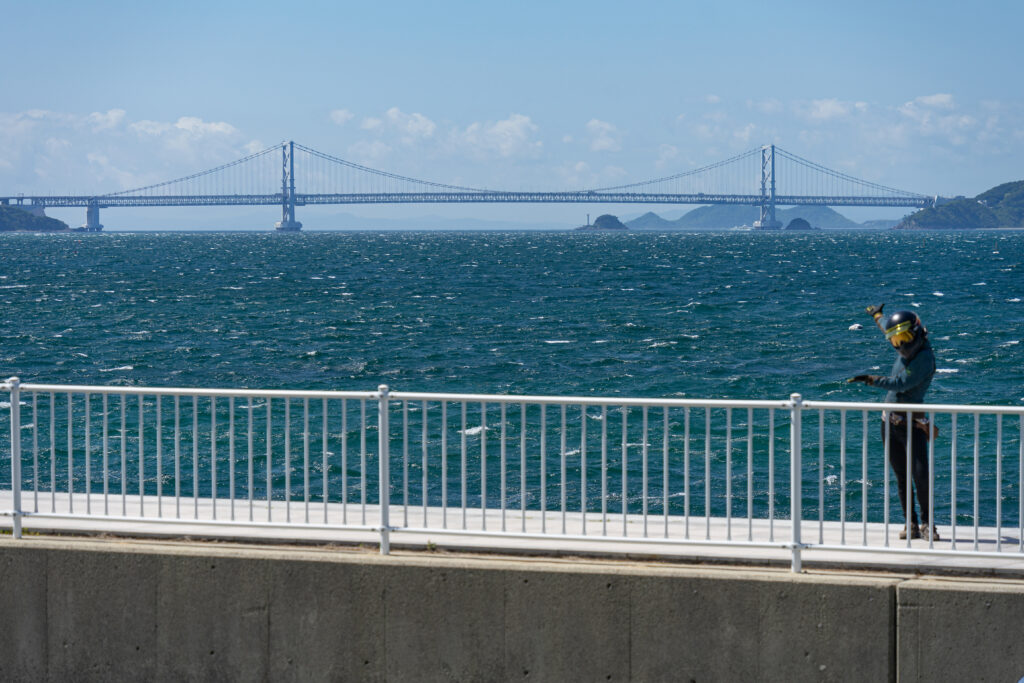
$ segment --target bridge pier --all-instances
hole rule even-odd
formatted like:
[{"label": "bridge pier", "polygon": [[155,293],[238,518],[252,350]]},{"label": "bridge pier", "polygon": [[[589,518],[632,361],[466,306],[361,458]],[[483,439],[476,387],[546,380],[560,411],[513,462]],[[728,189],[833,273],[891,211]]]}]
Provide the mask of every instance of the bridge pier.
[{"label": "bridge pier", "polygon": [[303,224],[295,220],[295,192],[294,169],[294,142],[290,141],[287,145],[282,145],[282,220],[275,224],[275,229],[284,232],[301,230]]},{"label": "bridge pier", "polygon": [[94,232],[98,232],[102,230],[103,226],[100,222],[99,215],[99,207],[98,203],[94,201],[90,201],[86,208],[86,222],[81,226],[85,231]]}]

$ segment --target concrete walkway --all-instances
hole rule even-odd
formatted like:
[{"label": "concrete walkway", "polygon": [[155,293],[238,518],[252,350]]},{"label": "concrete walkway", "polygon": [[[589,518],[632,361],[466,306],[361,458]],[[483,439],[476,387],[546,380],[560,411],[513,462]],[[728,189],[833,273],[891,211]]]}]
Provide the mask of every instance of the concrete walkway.
[{"label": "concrete walkway", "polygon": [[[628,556],[678,560],[788,566],[792,559],[791,524],[786,520],[649,515],[589,514],[509,510],[450,508],[392,505],[389,509],[390,543],[395,547],[442,549],[549,555]],[[381,539],[380,506],[357,502],[337,503],[258,501],[181,497],[127,496],[77,493],[73,495],[22,492],[24,531],[81,534],[110,534],[137,537],[185,537],[272,543],[378,545]],[[898,540],[901,524],[823,522],[804,520],[800,531],[803,545],[802,562],[817,566],[908,570],[928,573],[1001,574],[1024,577],[1024,555],[1019,528],[960,527],[938,526],[941,541]],[[0,490],[0,511],[13,510],[13,493]],[[12,517],[2,516],[0,527],[11,528]]]}]

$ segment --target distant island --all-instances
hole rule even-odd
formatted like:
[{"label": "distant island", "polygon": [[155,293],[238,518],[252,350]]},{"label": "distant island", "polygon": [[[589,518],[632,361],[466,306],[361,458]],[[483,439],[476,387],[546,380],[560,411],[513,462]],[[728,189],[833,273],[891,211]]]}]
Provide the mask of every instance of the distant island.
[{"label": "distant island", "polygon": [[[652,212],[647,213],[637,218],[624,222],[631,230],[679,230],[728,229],[753,225],[760,217],[758,207],[739,205],[700,206],[673,220],[668,220]],[[807,222],[808,227],[795,227],[791,229],[822,229],[826,230],[871,229],[878,230],[891,228],[898,224],[900,219],[874,220],[858,223],[848,218],[828,207],[816,206],[798,206],[777,210],[776,218],[788,227],[796,218]]]},{"label": "distant island", "polygon": [[33,232],[46,232],[69,231],[69,226],[62,221],[43,215],[38,215],[14,206],[0,205],[0,232],[28,231]]},{"label": "distant island", "polygon": [[923,209],[903,219],[895,228],[900,229],[972,229],[1017,228],[1024,227],[1024,181],[1016,181],[999,185],[973,198],[959,197],[932,208]]},{"label": "distant island", "polygon": [[597,217],[592,224],[588,224],[583,226],[577,227],[576,230],[587,231],[623,231],[628,230],[627,225],[623,224],[615,215],[605,214]]},{"label": "distant island", "polygon": [[791,220],[787,226],[783,229],[792,231],[795,230],[812,231],[821,229],[811,226],[809,222],[802,218],[798,217]]}]

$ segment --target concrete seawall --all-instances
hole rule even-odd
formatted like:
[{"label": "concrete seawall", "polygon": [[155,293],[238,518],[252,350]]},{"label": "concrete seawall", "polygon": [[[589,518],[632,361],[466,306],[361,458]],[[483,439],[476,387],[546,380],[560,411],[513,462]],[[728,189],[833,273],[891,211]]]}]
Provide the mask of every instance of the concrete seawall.
[{"label": "concrete seawall", "polygon": [[354,550],[233,546],[190,543],[36,538],[18,541],[0,537],[0,680],[218,679],[231,680],[610,680],[1017,680],[1024,675],[1024,648],[1020,647],[1020,625],[1024,620],[1024,582],[1008,580],[914,579],[893,575],[818,572],[796,575],[781,570],[692,567],[643,562],[514,558],[403,553],[387,556]]}]

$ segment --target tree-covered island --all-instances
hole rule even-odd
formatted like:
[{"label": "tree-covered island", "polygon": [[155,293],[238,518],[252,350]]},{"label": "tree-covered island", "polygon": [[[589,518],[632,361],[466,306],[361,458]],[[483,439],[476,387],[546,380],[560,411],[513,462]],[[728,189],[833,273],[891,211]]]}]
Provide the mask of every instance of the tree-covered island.
[{"label": "tree-covered island", "polygon": [[37,215],[13,206],[0,205],[0,232],[26,231],[33,232],[52,232],[69,230],[69,226],[64,222],[54,218]]}]

